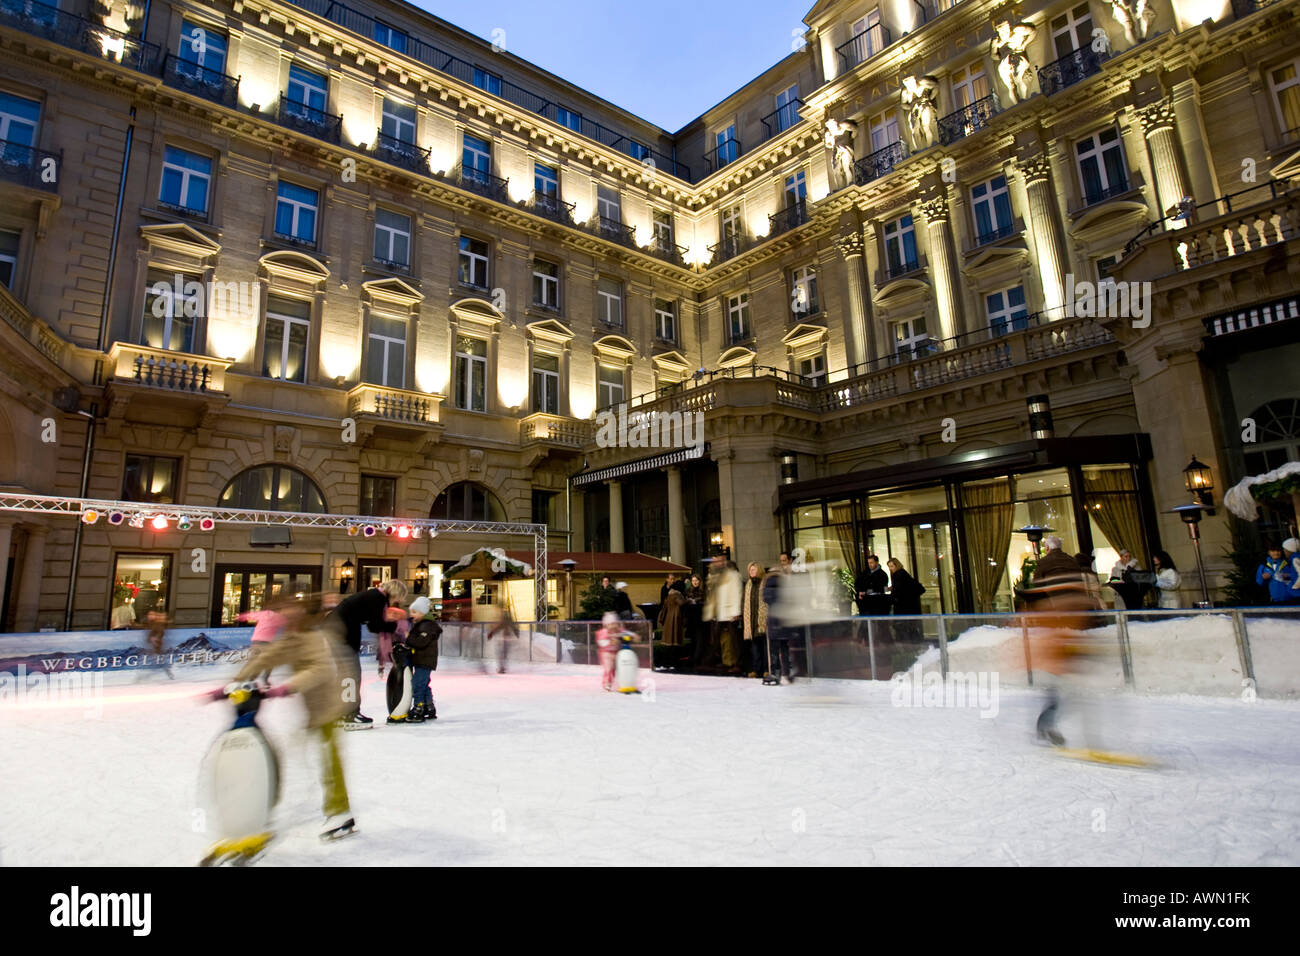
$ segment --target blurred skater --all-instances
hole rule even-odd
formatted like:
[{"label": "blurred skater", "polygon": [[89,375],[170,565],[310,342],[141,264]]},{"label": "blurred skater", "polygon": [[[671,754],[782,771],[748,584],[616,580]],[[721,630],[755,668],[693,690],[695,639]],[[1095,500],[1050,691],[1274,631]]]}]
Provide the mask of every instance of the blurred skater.
[{"label": "blurred skater", "polygon": [[595,638],[599,660],[602,670],[602,685],[604,690],[611,692],[614,688],[616,655],[620,644],[619,638],[623,631],[622,622],[616,613],[611,611],[605,613],[602,619],[602,627],[596,631]]},{"label": "blurred skater", "polygon": [[[502,674],[506,673],[511,642],[518,639],[519,633],[508,604],[503,601],[496,610],[493,625],[486,635],[486,640],[498,639],[495,648],[497,659],[497,673]],[[482,664],[484,672],[489,671],[485,659]]]},{"label": "blurred skater", "polygon": [[[255,624],[250,640],[250,661],[257,659],[265,649],[282,631],[285,625],[285,617],[277,608],[282,606],[282,602],[275,602],[259,610],[251,611],[239,615],[239,620]],[[265,684],[270,681],[270,669],[259,673],[258,681]]]},{"label": "blurred skater", "polygon": [[[150,610],[146,615],[145,647],[156,657],[155,663],[149,669],[162,669],[170,680],[175,678],[170,661],[164,657],[165,636],[169,621],[166,613],[158,610]],[[141,674],[138,680],[143,679],[144,670]]]}]

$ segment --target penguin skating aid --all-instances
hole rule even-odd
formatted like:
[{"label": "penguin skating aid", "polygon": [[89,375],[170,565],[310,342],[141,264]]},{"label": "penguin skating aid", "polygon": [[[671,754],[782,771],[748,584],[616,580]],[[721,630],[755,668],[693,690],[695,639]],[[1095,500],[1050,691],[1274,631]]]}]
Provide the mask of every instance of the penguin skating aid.
[{"label": "penguin skating aid", "polygon": [[224,690],[226,699],[235,707],[236,717],[233,726],[218,737],[204,759],[201,771],[201,792],[210,808],[205,817],[218,838],[198,865],[246,865],[263,853],[274,836],[270,826],[271,810],[279,800],[279,760],[254,720],[264,695],[262,689],[252,682],[228,685]]}]

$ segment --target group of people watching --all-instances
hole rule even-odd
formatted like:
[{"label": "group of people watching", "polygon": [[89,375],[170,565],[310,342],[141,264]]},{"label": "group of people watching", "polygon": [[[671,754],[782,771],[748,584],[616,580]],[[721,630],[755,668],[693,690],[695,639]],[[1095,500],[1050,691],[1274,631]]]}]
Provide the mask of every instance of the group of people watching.
[{"label": "group of people watching", "polygon": [[1267,590],[1270,603],[1277,605],[1289,605],[1300,604],[1300,539],[1289,537],[1280,544],[1270,544],[1267,549],[1267,556],[1256,569],[1256,585]]}]

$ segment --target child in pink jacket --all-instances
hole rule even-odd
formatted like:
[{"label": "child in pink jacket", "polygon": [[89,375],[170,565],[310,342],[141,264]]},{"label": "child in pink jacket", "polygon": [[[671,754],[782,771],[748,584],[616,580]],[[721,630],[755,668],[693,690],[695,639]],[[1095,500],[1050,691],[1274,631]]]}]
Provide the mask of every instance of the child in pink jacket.
[{"label": "child in pink jacket", "polygon": [[595,638],[600,663],[602,667],[602,685],[605,690],[610,691],[614,689],[616,655],[619,648],[620,638],[623,631],[622,621],[615,612],[605,612],[602,621],[603,627],[597,630]]}]

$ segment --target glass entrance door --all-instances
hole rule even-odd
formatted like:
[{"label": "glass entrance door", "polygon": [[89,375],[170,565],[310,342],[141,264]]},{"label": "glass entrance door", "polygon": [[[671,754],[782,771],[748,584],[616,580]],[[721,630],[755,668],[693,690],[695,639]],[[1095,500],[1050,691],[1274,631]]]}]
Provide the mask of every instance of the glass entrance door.
[{"label": "glass entrance door", "polygon": [[239,616],[246,612],[260,610],[270,604],[287,599],[300,599],[320,590],[321,571],[319,567],[280,567],[219,565],[216,572],[217,598],[213,603],[212,626],[235,626],[240,624]]},{"label": "glass entrance door", "polygon": [[921,599],[923,613],[939,613],[952,612],[957,609],[955,572],[954,567],[951,530],[949,522],[937,519],[931,520],[910,520],[906,523],[876,524],[868,533],[869,548],[880,557],[882,567],[889,558],[897,559],[906,571],[919,581],[926,589]]}]

